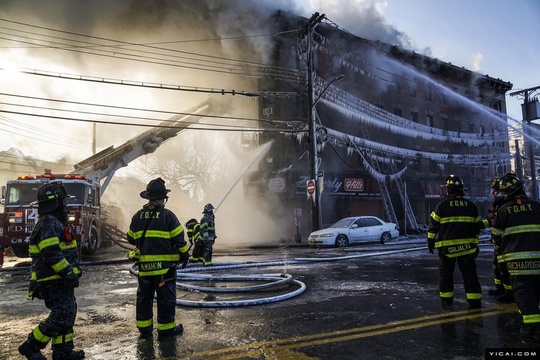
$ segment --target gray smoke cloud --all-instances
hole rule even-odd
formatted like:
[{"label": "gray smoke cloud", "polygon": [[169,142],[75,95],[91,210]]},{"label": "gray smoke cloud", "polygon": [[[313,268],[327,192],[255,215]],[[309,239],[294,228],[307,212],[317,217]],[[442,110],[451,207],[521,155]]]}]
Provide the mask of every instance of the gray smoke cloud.
[{"label": "gray smoke cloud", "polygon": [[[151,47],[136,47],[151,53],[157,47],[264,64],[273,47],[273,36],[258,36],[274,33],[279,27],[274,16],[277,10],[309,18],[313,12],[325,13],[328,19],[358,36],[407,47],[412,43],[406,35],[387,24],[375,1],[331,1],[197,0],[187,1],[165,0],[105,0],[83,1],[61,0],[2,0],[0,4],[0,18],[43,27],[39,32],[80,42],[71,44],[77,48],[58,45],[54,48],[32,45],[18,50],[28,61],[20,66],[37,69],[111,78],[200,87],[256,90],[256,81],[226,74],[198,71],[188,67],[177,67],[154,64],[151,58],[143,62],[126,61],[121,54],[135,48],[134,43]],[[292,236],[292,214],[285,211],[278,217],[265,213],[266,205],[243,198],[241,186],[234,188],[229,199],[223,200],[224,193],[234,185],[230,181],[206,201],[192,200],[169,204],[183,216],[183,222],[192,217],[198,218],[205,202],[224,203],[218,214],[218,230],[220,238],[260,242]],[[97,88],[80,84],[81,90],[74,92],[68,80],[50,81],[36,81],[33,89],[45,97],[77,99],[85,102],[156,109],[180,112],[205,99],[207,95],[189,94],[169,91],[151,92],[145,89],[129,89],[103,85]],[[112,145],[118,145],[148,128],[106,125],[97,125],[97,151]],[[126,186],[122,178],[115,178],[110,186],[109,200],[125,209],[124,224],[143,201],[120,190]],[[152,155],[164,161],[179,158],[176,144],[190,135],[186,132],[167,142]],[[240,116],[257,117],[257,102],[248,105],[231,99],[232,112]],[[57,122],[54,126],[63,128],[64,134],[88,140],[90,136],[88,125],[84,128]],[[101,56],[86,54],[97,44],[113,44],[115,39],[126,43],[116,48],[99,47]],[[77,151],[66,151],[65,158],[75,163],[91,155]],[[256,224],[258,231],[256,238],[246,232],[238,233],[241,223]],[[235,158],[237,169],[243,169],[242,161],[250,157],[243,154]],[[221,144],[211,139],[217,134],[208,134],[208,143]],[[75,34],[90,35],[101,39],[84,38]],[[138,194],[142,189],[130,189],[129,193]],[[65,33],[48,31],[44,28],[60,30]],[[141,163],[129,166],[137,168]],[[58,39],[59,44],[66,41]]]}]

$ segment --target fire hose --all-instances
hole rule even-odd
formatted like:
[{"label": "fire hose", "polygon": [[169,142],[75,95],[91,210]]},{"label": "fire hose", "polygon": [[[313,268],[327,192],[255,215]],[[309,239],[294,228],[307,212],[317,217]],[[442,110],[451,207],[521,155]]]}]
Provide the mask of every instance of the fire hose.
[{"label": "fire hose", "polygon": [[[266,274],[232,275],[192,274],[196,272],[204,272],[256,267],[286,266],[290,265],[332,261],[338,261],[355,258],[377,256],[412,251],[425,250],[425,246],[408,249],[404,249],[364,254],[358,254],[334,257],[308,258],[297,258],[280,261],[271,261],[239,263],[226,263],[209,267],[197,266],[192,266],[182,269],[177,269],[176,288],[183,290],[198,293],[241,293],[256,292],[273,288],[294,285],[296,289],[287,293],[273,296],[248,299],[217,301],[207,300],[200,301],[180,299],[176,299],[177,306],[198,307],[204,308],[213,307],[236,307],[265,304],[286,300],[299,295],[306,290],[306,285],[302,282],[293,278],[291,274]],[[248,281],[267,282],[259,285],[233,287],[199,286],[186,283],[187,282],[205,282],[212,285],[226,281],[243,282]],[[134,263],[130,268],[130,274],[137,275],[137,267]]]}]

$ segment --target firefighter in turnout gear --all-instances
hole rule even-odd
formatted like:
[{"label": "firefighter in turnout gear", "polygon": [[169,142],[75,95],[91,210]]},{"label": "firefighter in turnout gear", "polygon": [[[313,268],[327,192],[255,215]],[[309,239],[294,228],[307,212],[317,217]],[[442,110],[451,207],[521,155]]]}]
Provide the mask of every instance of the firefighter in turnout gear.
[{"label": "firefighter in turnout gear", "polygon": [[216,238],[214,208],[212,204],[209,203],[205,205],[203,212],[203,216],[200,222],[201,234],[201,238],[203,245],[203,266],[212,266],[212,260],[213,246]]},{"label": "firefighter in turnout gear", "polygon": [[504,202],[499,208],[492,225],[492,241],[499,247],[499,262],[505,264],[509,273],[515,301],[522,317],[523,324],[520,330],[523,341],[538,345],[540,341],[540,207],[540,203],[529,198],[526,194],[521,180],[514,173],[507,173],[501,179],[499,183],[500,190],[504,197]]},{"label": "firefighter in turnout gear", "polygon": [[477,246],[479,233],[482,228],[490,226],[488,220],[480,220],[477,206],[469,200],[464,198],[464,185],[462,179],[454,175],[447,176],[445,185],[448,196],[440,202],[430,216],[430,224],[427,237],[429,253],[434,253],[434,249],[438,248],[439,264],[439,287],[442,306],[449,306],[453,304],[454,292],[454,281],[453,277],[456,261],[462,274],[466,295],[470,308],[480,308],[482,295],[476,269],[476,258],[479,250]]},{"label": "firefighter in turnout gear", "polygon": [[200,235],[200,225],[197,220],[193,218],[186,222],[188,238],[190,243],[193,247],[192,256],[190,261],[195,263],[198,262],[203,262],[203,244]]},{"label": "firefighter in turnout gear", "polygon": [[[495,288],[488,291],[488,295],[496,297],[497,301],[505,303],[514,301],[510,280],[510,276],[506,268],[506,264],[504,262],[500,263],[498,262],[499,251],[498,246],[494,243],[493,267]],[[490,217],[489,218],[491,226],[492,224],[498,209],[503,204],[504,198],[499,188],[500,178],[496,177],[492,181],[490,186],[493,200],[492,207],[489,212]]]},{"label": "firefighter in turnout gear", "polygon": [[52,344],[52,360],[71,359],[85,359],[85,353],[81,350],[74,350],[73,339],[73,328],[77,311],[77,304],[74,292],[74,288],[79,286],[79,278],[82,273],[79,262],[77,243],[68,224],[68,215],[69,211],[66,205],[66,199],[70,197],[61,182],[47,182],[39,188],[37,195],[38,211],[39,219],[34,228],[30,237],[29,252],[32,260],[30,285],[28,296],[44,300],[45,305],[50,311],[48,318],[43,321],[28,335],[28,339],[18,347],[19,352],[28,359],[40,360],[45,359],[40,350],[45,348],[50,340]]},{"label": "firefighter in turnout gear", "polygon": [[184,230],[175,214],[171,211],[165,208],[170,190],[165,188],[165,183],[160,177],[149,182],[145,190],[140,193],[141,197],[148,200],[147,204],[133,216],[127,236],[128,242],[136,246],[140,253],[137,263],[138,267],[138,285],[136,303],[136,325],[140,332],[140,339],[148,339],[152,337],[153,329],[153,305],[154,295],[157,299],[157,323],[158,339],[169,336],[175,336],[183,333],[183,325],[175,323],[176,297],[176,268],[181,263],[184,268],[189,260],[189,247],[184,238]]}]

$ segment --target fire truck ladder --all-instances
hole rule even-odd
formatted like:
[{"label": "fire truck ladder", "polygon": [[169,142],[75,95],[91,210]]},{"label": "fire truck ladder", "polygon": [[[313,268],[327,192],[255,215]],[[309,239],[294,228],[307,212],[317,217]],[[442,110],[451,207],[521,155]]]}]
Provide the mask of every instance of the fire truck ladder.
[{"label": "fire truck ladder", "polygon": [[100,188],[103,193],[116,171],[120,168],[126,166],[132,161],[139,157],[153,152],[163,143],[194,124],[197,124],[207,116],[217,113],[225,113],[226,106],[224,102],[209,98],[209,99],[189,109],[162,122],[154,128],[148,130],[117,147],[111,146],[75,165],[75,169],[71,174],[77,174],[84,175],[88,178],[98,182],[106,179]]},{"label": "fire truck ladder", "polygon": [[[399,226],[398,220],[395,211],[390,195],[388,188],[384,179],[380,179],[380,177],[376,177],[380,190],[383,201],[384,206],[386,215],[388,221],[392,222]],[[371,166],[379,173],[381,173],[381,169],[379,163],[376,159],[372,158]],[[369,141],[369,134],[366,126],[361,126],[363,137]],[[361,151],[357,147],[357,149],[366,160],[367,162],[367,157],[365,151]]]}]

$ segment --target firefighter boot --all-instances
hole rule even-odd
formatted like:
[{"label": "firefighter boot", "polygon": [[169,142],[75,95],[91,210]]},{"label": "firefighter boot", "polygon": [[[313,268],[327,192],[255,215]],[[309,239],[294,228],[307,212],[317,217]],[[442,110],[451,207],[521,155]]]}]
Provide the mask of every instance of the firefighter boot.
[{"label": "firefighter boot", "polygon": [[514,300],[513,291],[511,290],[507,290],[496,298],[498,302],[503,303],[512,303],[516,300]]},{"label": "firefighter boot", "polygon": [[18,349],[19,353],[27,358],[27,359],[32,360],[46,360],[46,357],[42,355],[42,354],[39,347],[34,344],[33,344],[31,340],[26,340],[25,342],[20,345]]},{"label": "firefighter boot", "polygon": [[175,327],[175,328],[169,330],[163,331],[159,331],[158,334],[158,340],[163,340],[164,338],[176,336],[181,335],[183,332],[183,325],[181,324],[177,324]]},{"label": "firefighter boot", "polygon": [[503,295],[505,292],[504,288],[501,286],[497,286],[495,287],[497,288],[488,290],[488,295],[496,297],[500,295]]},{"label": "firefighter boot", "polygon": [[53,345],[52,349],[53,351],[52,360],[80,360],[85,359],[85,354],[83,350],[74,350],[71,342],[70,341],[71,346],[65,344]]}]

